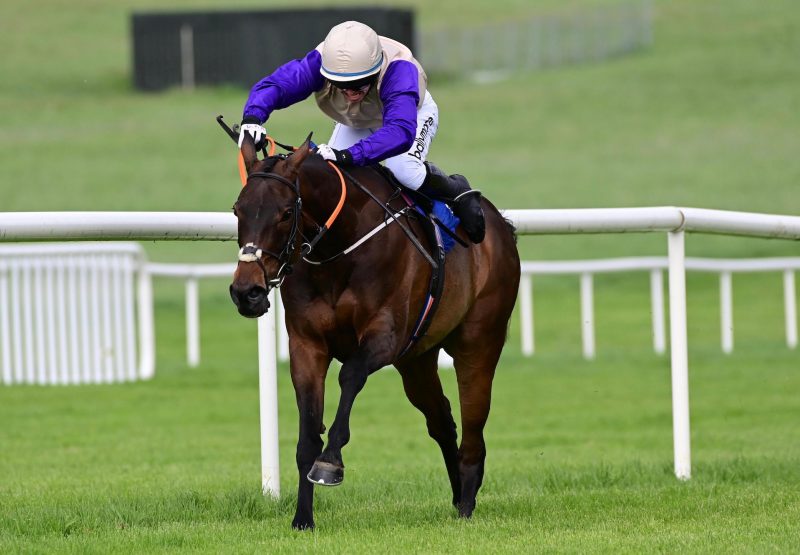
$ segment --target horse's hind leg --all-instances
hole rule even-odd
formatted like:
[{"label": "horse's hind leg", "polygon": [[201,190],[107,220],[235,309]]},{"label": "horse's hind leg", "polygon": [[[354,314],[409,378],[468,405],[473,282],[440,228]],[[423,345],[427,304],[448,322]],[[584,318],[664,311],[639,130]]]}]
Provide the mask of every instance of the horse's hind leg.
[{"label": "horse's hind leg", "polygon": [[486,450],[483,432],[490,410],[492,382],[495,370],[505,339],[505,325],[501,324],[499,330],[484,326],[478,326],[470,331],[470,324],[465,324],[462,328],[460,336],[451,352],[455,363],[461,410],[462,428],[462,438],[459,450],[459,469],[461,485],[461,498],[458,506],[460,517],[470,517],[475,507],[477,493],[482,483]]},{"label": "horse's hind leg", "polygon": [[437,370],[438,349],[434,349],[411,361],[396,365],[402,377],[405,392],[410,401],[425,416],[428,432],[441,448],[453,493],[453,504],[457,507],[461,497],[461,487],[459,471],[456,425],[453,418],[449,401],[444,394]]}]

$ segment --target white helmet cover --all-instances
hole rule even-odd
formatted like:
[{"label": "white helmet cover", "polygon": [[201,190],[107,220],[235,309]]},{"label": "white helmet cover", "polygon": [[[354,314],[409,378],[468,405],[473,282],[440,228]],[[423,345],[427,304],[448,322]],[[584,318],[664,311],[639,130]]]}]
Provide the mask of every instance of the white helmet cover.
[{"label": "white helmet cover", "polygon": [[321,53],[322,63],[320,71],[323,76],[332,81],[345,82],[358,80],[376,74],[380,71],[383,60],[383,52],[378,35],[373,29],[362,23],[354,21],[346,21],[332,28],[321,46]]}]

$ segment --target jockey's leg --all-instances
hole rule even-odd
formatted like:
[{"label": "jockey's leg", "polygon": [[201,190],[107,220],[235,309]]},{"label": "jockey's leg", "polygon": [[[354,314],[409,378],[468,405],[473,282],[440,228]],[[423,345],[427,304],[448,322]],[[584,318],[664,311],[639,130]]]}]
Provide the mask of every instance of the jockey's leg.
[{"label": "jockey's leg", "polygon": [[483,211],[481,207],[481,196],[480,191],[472,190],[466,178],[458,174],[448,175],[430,162],[426,162],[427,175],[419,191],[427,195],[444,201],[452,207],[453,211],[459,218],[468,236],[473,243],[479,243],[483,241],[485,234],[485,223]]},{"label": "jockey's leg", "polygon": [[394,174],[400,183],[413,190],[419,189],[422,193],[445,202],[452,208],[470,239],[475,243],[481,242],[485,234],[485,225],[483,212],[480,203],[480,192],[471,189],[465,177],[461,175],[448,175],[426,160],[431,143],[438,129],[438,109],[430,94],[426,93],[425,98],[417,113],[417,134],[411,148],[406,152],[386,160],[386,165]]},{"label": "jockey's leg", "polygon": [[438,108],[430,93],[426,93],[425,98],[417,113],[417,129],[415,138],[411,147],[408,151],[385,160],[385,164],[392,172],[402,185],[412,190],[417,190],[422,186],[426,178],[427,172],[425,164],[430,146],[438,129]]}]

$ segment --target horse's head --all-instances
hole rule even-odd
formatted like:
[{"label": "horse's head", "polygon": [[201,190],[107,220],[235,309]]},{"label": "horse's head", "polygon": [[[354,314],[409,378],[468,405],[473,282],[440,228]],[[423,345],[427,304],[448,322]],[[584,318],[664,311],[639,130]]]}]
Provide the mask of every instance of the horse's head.
[{"label": "horse's head", "polygon": [[301,204],[298,178],[300,167],[310,153],[310,140],[306,142],[286,159],[272,158],[259,160],[252,140],[248,135],[243,142],[241,152],[247,174],[247,180],[233,208],[238,221],[239,260],[230,289],[231,298],[241,314],[247,317],[259,317],[269,309],[268,292],[274,287],[279,286],[299,256],[299,245],[301,238]]}]

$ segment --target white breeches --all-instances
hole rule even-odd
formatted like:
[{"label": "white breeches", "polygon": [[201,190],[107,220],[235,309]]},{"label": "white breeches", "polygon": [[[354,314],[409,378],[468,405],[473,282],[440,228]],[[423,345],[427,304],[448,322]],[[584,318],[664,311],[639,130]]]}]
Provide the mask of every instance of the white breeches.
[{"label": "white breeches", "polygon": [[[384,164],[392,171],[401,184],[416,191],[422,184],[426,176],[425,163],[431,143],[438,129],[438,108],[430,93],[426,92],[425,98],[417,113],[417,129],[415,138],[411,147],[408,151],[385,160]],[[374,133],[378,129],[358,129],[347,126],[340,123],[336,123],[328,144],[335,149],[345,149]]]}]

